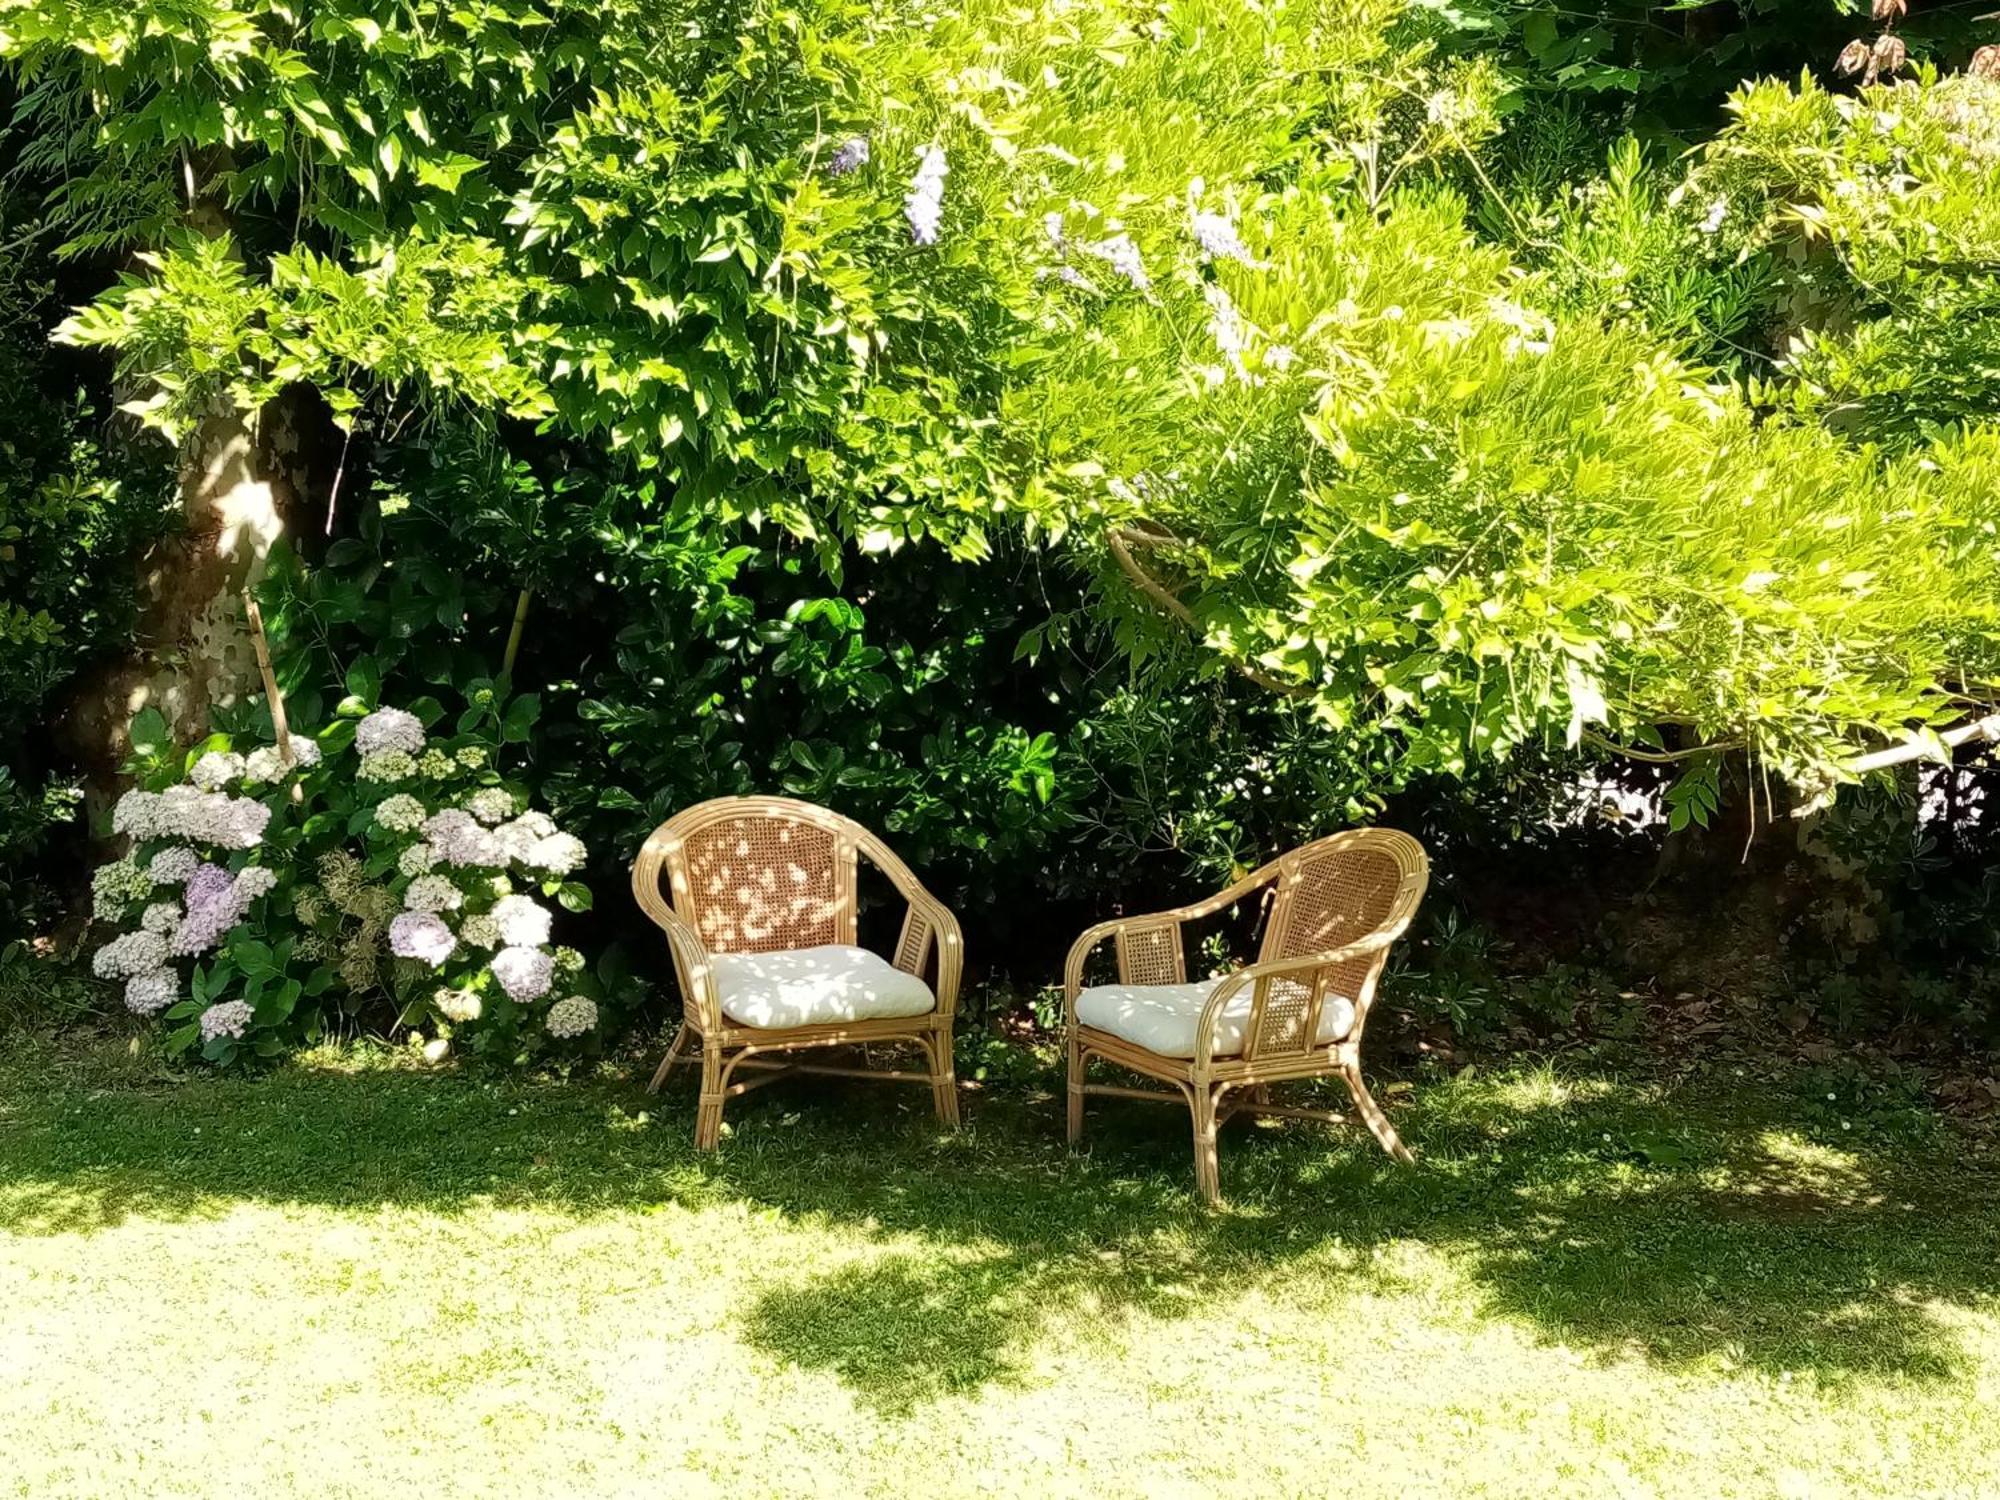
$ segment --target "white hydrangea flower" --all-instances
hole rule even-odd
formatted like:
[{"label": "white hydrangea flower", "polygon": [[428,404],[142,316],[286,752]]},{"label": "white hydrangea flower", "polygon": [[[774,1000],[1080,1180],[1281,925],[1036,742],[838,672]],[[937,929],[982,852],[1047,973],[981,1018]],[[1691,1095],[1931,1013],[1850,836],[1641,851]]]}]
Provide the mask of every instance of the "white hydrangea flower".
[{"label": "white hydrangea flower", "polygon": [[169,901],[150,904],[145,910],[141,920],[142,930],[164,936],[170,936],[177,928],[182,918],[182,910],[177,902]]},{"label": "white hydrangea flower", "polygon": [[482,1011],[482,1003],[478,994],[467,988],[441,988],[433,995],[433,1004],[440,1014],[450,1021],[462,1023],[478,1019]]},{"label": "white hydrangea flower", "polygon": [[269,783],[281,779],[284,768],[276,749],[272,747],[261,747],[246,755],[243,775],[245,781],[252,783]]},{"label": "white hydrangea flower", "polygon": [[164,968],[169,955],[167,940],[159,934],[144,930],[123,934],[111,940],[98,950],[93,959],[93,971],[98,977],[110,979],[126,978]]},{"label": "white hydrangea flower", "polygon": [[218,791],[244,775],[245,769],[244,757],[233,752],[211,751],[201,756],[189,771],[189,780],[203,791],[212,792]]},{"label": "white hydrangea flower", "polygon": [[277,885],[277,874],[269,868],[261,865],[249,865],[235,875],[235,891],[246,901],[256,899],[270,892]]},{"label": "white hydrangea flower", "polygon": [[463,894],[452,880],[443,875],[427,874],[413,879],[405,891],[404,904],[406,910],[416,912],[441,912],[455,910],[463,904]]},{"label": "white hydrangea flower", "polygon": [[586,863],[586,849],[581,841],[569,833],[557,833],[538,842],[522,863],[557,876],[569,875]]},{"label": "white hydrangea flower", "polygon": [[508,895],[497,901],[491,913],[504,944],[514,947],[534,947],[548,942],[551,930],[551,913],[527,896]]},{"label": "white hydrangea flower", "polygon": [[387,798],[375,809],[374,818],[377,824],[390,833],[409,833],[421,827],[427,816],[426,809],[418,799],[408,794],[398,793]]},{"label": "white hydrangea flower", "polygon": [[199,857],[193,849],[182,846],[165,848],[153,856],[148,866],[148,873],[155,884],[182,885],[193,875],[200,863]]},{"label": "white hydrangea flower", "polygon": [[598,1020],[597,1007],[589,998],[578,995],[573,995],[557,1001],[550,1008],[545,1021],[546,1028],[552,1036],[562,1039],[574,1038],[594,1028]]},{"label": "white hydrangea flower", "polygon": [[211,1005],[199,1017],[200,1034],[204,1042],[225,1036],[239,1040],[246,1032],[254,1017],[252,1007],[244,1001],[234,1000]]},{"label": "white hydrangea flower", "polygon": [[132,976],[127,982],[124,997],[127,1008],[137,1014],[151,1016],[171,1005],[178,998],[179,990],[178,978],[172,969],[161,968]]},{"label": "white hydrangea flower", "polygon": [[436,861],[436,852],[429,843],[419,842],[404,849],[398,857],[398,870],[403,876],[412,877],[424,874],[431,870]]},{"label": "white hydrangea flower", "polygon": [[456,758],[460,766],[469,770],[477,770],[483,768],[487,760],[486,751],[480,746],[465,746],[456,751]]},{"label": "white hydrangea flower", "polygon": [[433,747],[425,750],[418,760],[418,769],[423,776],[433,779],[443,779],[453,774],[457,770],[457,765],[453,758],[443,750]]},{"label": "white hydrangea flower", "polygon": [[503,788],[490,787],[474,792],[464,805],[467,811],[482,824],[495,825],[511,817],[514,811],[513,796]]},{"label": "white hydrangea flower", "polygon": [[93,914],[98,920],[113,921],[120,919],[131,905],[150,896],[154,882],[147,871],[142,871],[128,858],[102,865],[92,876]]},{"label": "white hydrangea flower", "polygon": [[357,777],[364,781],[390,783],[406,780],[416,773],[416,761],[410,753],[395,748],[363,754],[357,769]]},{"label": "white hydrangea flower", "polygon": [[498,925],[490,914],[479,913],[465,917],[460,924],[459,937],[470,946],[492,949],[500,946],[500,935]]}]

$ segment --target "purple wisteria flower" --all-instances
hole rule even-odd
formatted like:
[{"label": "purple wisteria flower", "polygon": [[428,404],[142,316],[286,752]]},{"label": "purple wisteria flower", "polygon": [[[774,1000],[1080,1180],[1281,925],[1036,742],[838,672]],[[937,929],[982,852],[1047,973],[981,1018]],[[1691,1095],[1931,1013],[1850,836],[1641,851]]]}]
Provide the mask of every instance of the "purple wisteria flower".
[{"label": "purple wisteria flower", "polygon": [[938,239],[942,213],[942,199],[948,166],[943,149],[934,143],[923,148],[904,206],[913,244],[923,246],[935,244]]},{"label": "purple wisteria flower", "polygon": [[390,924],[389,937],[391,951],[397,956],[419,960],[437,968],[451,957],[457,946],[456,940],[447,925],[437,915],[427,912],[404,912],[395,917]]},{"label": "purple wisteria flower", "polygon": [[829,176],[838,178],[849,175],[870,161],[870,142],[866,136],[855,136],[846,141],[829,157],[825,170]]}]

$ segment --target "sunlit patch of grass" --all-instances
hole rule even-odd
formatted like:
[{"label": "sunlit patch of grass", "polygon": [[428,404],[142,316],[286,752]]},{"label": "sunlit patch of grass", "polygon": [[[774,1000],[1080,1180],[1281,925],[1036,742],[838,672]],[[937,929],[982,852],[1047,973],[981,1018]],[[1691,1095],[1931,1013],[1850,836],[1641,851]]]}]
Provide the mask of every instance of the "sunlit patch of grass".
[{"label": "sunlit patch of grass", "polygon": [[1142,1103],[1094,1106],[1083,1150],[1071,1153],[1035,1065],[976,1094],[964,1132],[940,1132],[918,1096],[863,1085],[783,1084],[742,1103],[720,1153],[694,1155],[686,1090],[650,1099],[635,1076],[515,1080],[332,1047],[256,1080],[182,1076],[30,1038],[0,1065],[0,1363],[13,1382],[0,1414],[4,1477],[29,1494],[717,1493],[1323,1493],[1354,1495],[1686,1494],[1840,1493],[2000,1493],[2000,1458],[1983,1436],[2000,1424],[2000,1173],[1960,1149],[1814,1144],[1786,1116],[1785,1091],[1717,1083],[1679,1089],[1546,1065],[1416,1079],[1390,1096],[1421,1165],[1400,1169],[1363,1134],[1298,1123],[1225,1132],[1221,1211],[1193,1203],[1185,1118]]}]

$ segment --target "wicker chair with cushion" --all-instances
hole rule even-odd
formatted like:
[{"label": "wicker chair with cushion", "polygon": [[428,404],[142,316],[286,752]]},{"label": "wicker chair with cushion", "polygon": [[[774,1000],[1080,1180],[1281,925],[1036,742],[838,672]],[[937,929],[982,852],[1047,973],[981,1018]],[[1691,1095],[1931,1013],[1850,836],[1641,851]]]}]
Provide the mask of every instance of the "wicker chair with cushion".
[{"label": "wicker chair with cushion", "polygon": [[[683,999],[684,1019],[650,1087],[655,1091],[693,1047],[702,1072],[695,1145],[711,1149],[719,1139],[724,1101],[794,1071],[929,1083],[939,1120],[955,1125],[959,1119],[951,1036],[964,950],[958,922],[872,832],[831,810],[786,798],[757,796],[711,800],[685,810],[654,830],[634,863],[633,890],[640,906],[666,933]],[[884,873],[908,904],[892,960],[856,946],[857,864],[863,857]],[[887,1042],[913,1042],[926,1057],[924,1072],[804,1065],[768,1056],[807,1049]],[[763,1075],[734,1082],[738,1071]]]},{"label": "wicker chair with cushion", "polygon": [[[1080,1138],[1086,1095],[1184,1100],[1193,1113],[1197,1188],[1211,1203],[1220,1196],[1215,1132],[1236,1111],[1339,1121],[1339,1113],[1269,1104],[1268,1084],[1334,1074],[1344,1081],[1360,1114],[1384,1149],[1404,1162],[1412,1158],[1361,1079],[1359,1052],[1365,1021],[1388,950],[1409,924],[1426,889],[1429,862],[1419,842],[1399,831],[1368,829],[1339,833],[1287,853],[1221,893],[1184,908],[1101,923],[1082,934],[1069,954],[1065,974],[1069,1139]],[[1259,961],[1227,976],[1191,982],[1187,978],[1181,924],[1221,911],[1268,886],[1271,904]],[[1086,1083],[1086,1067],[1095,1058],[1173,1085],[1176,1092]],[[1086,988],[1081,984],[1086,958],[1105,939],[1114,939],[1119,983]]]}]

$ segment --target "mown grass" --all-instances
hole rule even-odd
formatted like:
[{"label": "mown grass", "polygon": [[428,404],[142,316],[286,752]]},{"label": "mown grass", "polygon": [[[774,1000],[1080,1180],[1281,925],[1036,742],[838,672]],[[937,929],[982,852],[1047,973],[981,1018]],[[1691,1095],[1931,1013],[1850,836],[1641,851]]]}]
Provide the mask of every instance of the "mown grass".
[{"label": "mown grass", "polygon": [[1993,1495],[2000,1487],[2000,1168],[1947,1131],[1814,1125],[1786,1078],[1669,1085],[1544,1067],[1417,1080],[1398,1116],[1422,1163],[1400,1170],[1362,1134],[1232,1125],[1223,1147],[1226,1209],[1192,1204],[1186,1123],[1175,1111],[1114,1102],[1093,1108],[1088,1151],[1066,1152],[1052,1077],[1034,1075],[972,1099],[966,1131],[940,1135],[918,1090],[785,1083],[737,1104],[720,1154],[691,1153],[687,1088],[650,1101],[629,1076],[578,1083],[480,1080],[328,1053],[257,1080],[165,1077],[117,1053],[13,1035],[0,1076],[0,1492],[40,1495],[734,1494]]}]

